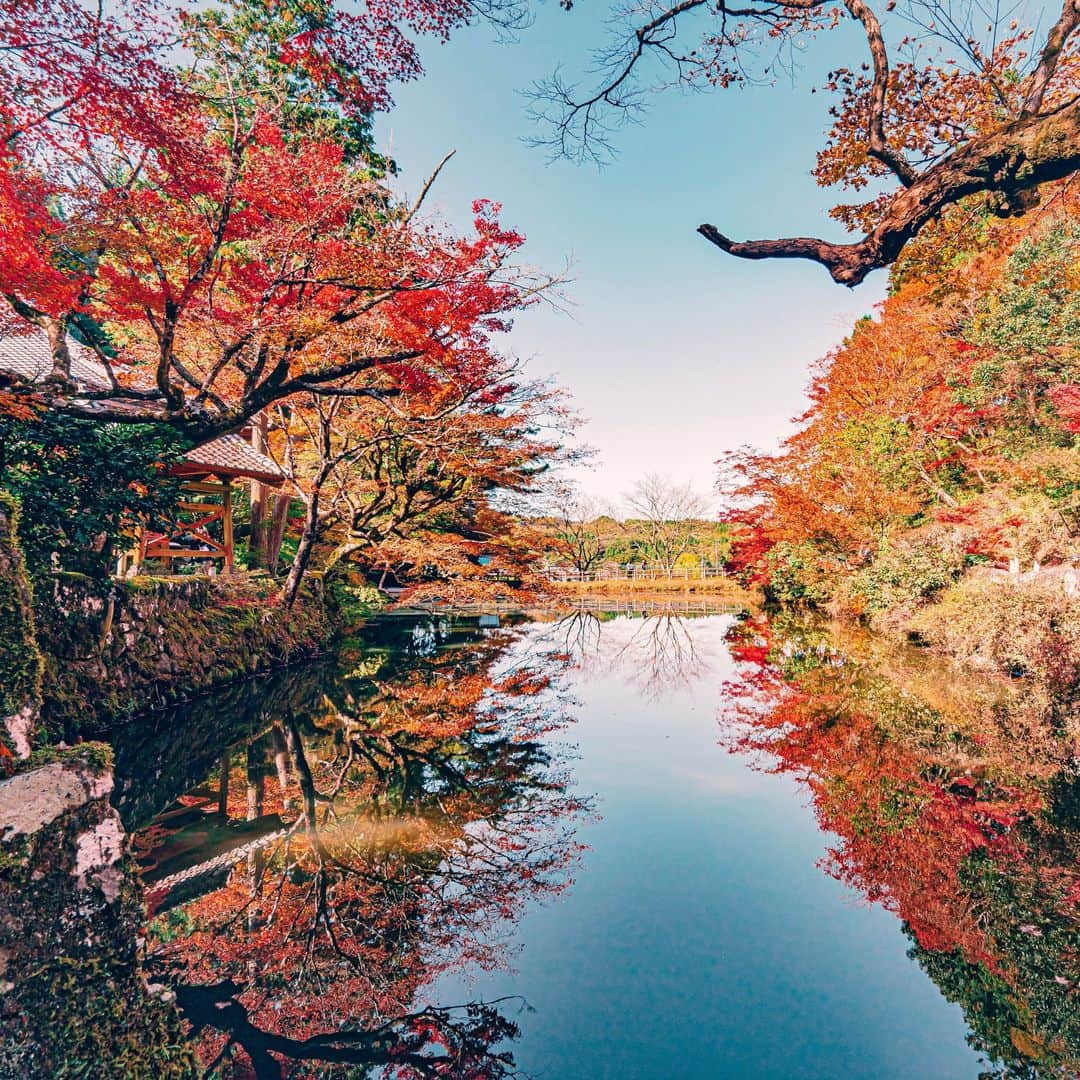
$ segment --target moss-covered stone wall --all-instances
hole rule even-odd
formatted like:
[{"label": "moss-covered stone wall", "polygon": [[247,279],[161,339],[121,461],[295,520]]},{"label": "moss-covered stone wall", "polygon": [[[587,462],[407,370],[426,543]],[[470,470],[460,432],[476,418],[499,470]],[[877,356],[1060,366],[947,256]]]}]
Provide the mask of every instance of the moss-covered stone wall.
[{"label": "moss-covered stone wall", "polygon": [[31,587],[17,537],[18,506],[9,495],[0,490],[0,744],[7,755],[23,758],[28,756],[35,741],[41,702],[42,658],[37,646]]},{"label": "moss-covered stone wall", "polygon": [[58,576],[50,621],[40,629],[40,643],[45,662],[43,685],[43,716],[51,741],[66,740],[100,730],[125,717],[196,696],[212,688],[261,672],[318,655],[332,636],[333,627],[322,602],[310,594],[289,610],[275,604],[276,584],[266,579],[193,577],[139,578],[117,582],[110,597],[97,596],[75,577]]}]

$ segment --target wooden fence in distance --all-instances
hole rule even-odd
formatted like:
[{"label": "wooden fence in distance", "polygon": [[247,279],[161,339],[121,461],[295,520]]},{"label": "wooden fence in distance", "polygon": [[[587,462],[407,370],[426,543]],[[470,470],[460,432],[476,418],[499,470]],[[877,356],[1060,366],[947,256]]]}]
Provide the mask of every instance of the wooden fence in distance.
[{"label": "wooden fence in distance", "polygon": [[584,572],[568,567],[551,567],[545,571],[547,578],[554,582],[644,581],[694,581],[728,577],[725,568],[701,565],[670,568],[654,564],[650,565],[608,566]]}]

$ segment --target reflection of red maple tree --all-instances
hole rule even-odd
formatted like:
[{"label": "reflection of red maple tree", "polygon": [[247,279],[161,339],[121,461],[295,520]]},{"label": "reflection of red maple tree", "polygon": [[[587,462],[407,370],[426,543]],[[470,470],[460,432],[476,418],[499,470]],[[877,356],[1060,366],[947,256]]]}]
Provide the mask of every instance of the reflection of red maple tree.
[{"label": "reflection of red maple tree", "polygon": [[[550,896],[565,888],[578,849],[571,830],[586,804],[565,792],[565,777],[538,737],[556,724],[558,696],[542,657],[528,656],[528,665],[498,666],[507,638],[496,634],[464,650],[436,651],[421,661],[336,682],[315,714],[284,716],[267,739],[265,757],[249,754],[248,784],[239,768],[230,776],[228,807],[240,817],[250,805],[244,791],[283,742],[287,759],[276,783],[263,783],[259,809],[282,811],[288,835],[234,869],[224,887],[186,906],[184,933],[155,947],[153,960],[171,975],[190,1020],[203,1029],[202,1050],[208,1061],[231,1059],[240,1076],[257,1057],[315,1059],[358,1063],[379,1049],[373,1061],[400,1064],[400,1076],[495,1076],[508,1066],[490,1044],[510,1036],[512,1025],[495,1011],[415,1010],[423,989],[443,972],[467,965],[490,967],[503,963],[503,932],[530,898]],[[424,1054],[438,1065],[427,1072]]]},{"label": "reflection of red maple tree", "polygon": [[[735,750],[752,754],[770,770],[793,774],[809,789],[821,827],[839,838],[824,861],[826,872],[902,918],[923,954],[953,954],[1008,989],[1005,996],[1018,1015],[1013,1021],[1011,1047],[1040,1047],[1051,1076],[1067,1057],[1076,1034],[1058,1000],[1078,981],[1076,835],[1050,825],[1051,787],[1061,770],[1018,742],[1019,726],[1001,698],[980,715],[963,717],[968,733],[974,720],[988,733],[978,738],[964,733],[949,714],[883,678],[877,669],[838,650],[823,632],[810,626],[753,620],[732,630],[732,653],[741,666],[724,719],[727,743]],[[1007,757],[986,752],[1003,734],[1013,750]],[[1003,896],[1025,896],[1030,907],[1007,908]],[[1038,997],[1047,984],[1057,993],[1044,1005]],[[1033,953],[1030,941],[1045,942],[1046,953]],[[1059,1031],[1055,1037],[1039,1033],[1040,1028]]]}]

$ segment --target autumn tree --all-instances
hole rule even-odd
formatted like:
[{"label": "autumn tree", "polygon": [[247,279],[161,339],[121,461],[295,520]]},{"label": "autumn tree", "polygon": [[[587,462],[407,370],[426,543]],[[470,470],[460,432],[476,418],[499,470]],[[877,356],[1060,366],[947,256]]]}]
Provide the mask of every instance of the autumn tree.
[{"label": "autumn tree", "polygon": [[641,533],[641,543],[648,558],[658,562],[669,574],[680,557],[691,550],[699,527],[708,510],[708,502],[687,484],[680,484],[658,474],[649,474],[636,483],[624,497],[627,506],[633,515],[632,522]]},{"label": "autumn tree", "polygon": [[797,258],[821,263],[838,283],[857,286],[872,270],[890,265],[918,232],[960,201],[978,195],[999,215],[1018,214],[1038,202],[1040,185],[1069,176],[1080,166],[1080,115],[1075,42],[1080,10],[1076,0],[1064,0],[1059,14],[1039,31],[1019,25],[1011,9],[988,10],[980,4],[911,0],[872,5],[863,0],[800,0],[790,3],[683,0],[679,3],[630,7],[618,13],[612,42],[595,55],[596,84],[579,88],[558,74],[536,88],[537,115],[547,128],[540,139],[558,156],[602,157],[616,128],[639,115],[650,90],[675,85],[690,88],[725,88],[766,83],[798,66],[799,54],[825,35],[857,23],[865,50],[829,74],[824,88],[832,97],[832,125],[816,160],[817,183],[865,193],[863,203],[836,206],[831,215],[861,238],[847,244],[809,237],[738,242],[710,223],[697,231],[724,252],[746,259]]},{"label": "autumn tree", "polygon": [[[493,352],[485,334],[478,334],[439,379],[412,374],[410,389],[387,401],[365,395],[325,397],[313,395],[277,412],[275,440],[281,444],[281,459],[305,508],[304,524],[284,593],[290,604],[316,547],[323,544],[322,567],[329,570],[347,559],[384,570],[433,559],[432,543],[449,549],[472,543],[489,557],[514,527],[512,500],[534,498],[549,481],[552,468],[569,456],[559,441],[574,425],[559,389],[522,378],[520,365]],[[435,561],[448,575],[452,561],[443,550]],[[506,292],[508,304],[518,303],[513,290]],[[491,309],[495,302],[486,297],[482,306]]]},{"label": "autumn tree", "polygon": [[[512,20],[514,11],[500,5],[408,0],[388,11],[365,8],[349,14],[324,3],[265,6],[252,0],[183,17],[150,1],[112,11],[42,0],[1,20],[0,205],[3,251],[0,285],[6,330],[36,327],[49,334],[54,366],[46,386],[13,386],[5,392],[68,415],[129,423],[163,423],[197,441],[236,429],[266,406],[299,393],[356,393],[355,378],[408,362],[437,367],[457,339],[447,294],[496,271],[512,281],[503,234],[488,220],[473,237],[458,239],[413,220],[414,207],[397,207],[361,156],[365,117],[390,103],[390,85],[421,72],[414,37],[427,33],[441,37],[476,15]],[[73,331],[101,360],[113,383],[109,390],[89,392],[72,381],[68,334]]]},{"label": "autumn tree", "polygon": [[1075,194],[1061,184],[1041,208],[1020,219],[992,224],[979,217],[942,231],[934,245],[918,240],[895,267],[893,292],[872,317],[860,320],[843,343],[812,367],[808,407],[777,454],[731,451],[721,461],[721,487],[731,520],[743,522],[740,561],[762,567],[779,599],[826,600],[851,586],[871,608],[883,607],[907,588],[910,600],[922,599],[951,580],[970,562],[1067,561],[1074,553],[1064,520],[1080,483],[1069,402],[1080,377],[1076,362],[1077,317],[1071,280],[1077,257]]}]

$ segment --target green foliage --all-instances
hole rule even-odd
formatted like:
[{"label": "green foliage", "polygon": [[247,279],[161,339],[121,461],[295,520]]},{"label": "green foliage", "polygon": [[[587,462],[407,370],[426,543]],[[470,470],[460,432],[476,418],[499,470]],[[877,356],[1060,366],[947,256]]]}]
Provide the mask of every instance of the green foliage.
[{"label": "green foliage", "polygon": [[924,601],[955,582],[964,569],[965,562],[963,553],[948,548],[935,541],[920,541],[897,546],[883,545],[870,565],[858,572],[852,584],[852,592],[863,600],[867,610],[878,611],[900,605]]},{"label": "green foliage", "polygon": [[351,584],[332,578],[326,584],[326,601],[336,624],[345,631],[357,625],[386,605],[386,595],[374,586]]},{"label": "green foliage", "polygon": [[26,761],[20,764],[18,771],[30,771],[47,764],[59,762],[73,762],[100,771],[111,771],[114,764],[114,750],[111,744],[98,741],[85,741],[70,747],[47,746],[36,749]]},{"label": "green foliage", "polygon": [[165,474],[163,467],[180,459],[188,447],[163,427],[105,424],[48,413],[31,423],[0,417],[0,486],[21,504],[20,536],[30,573],[37,577],[56,569],[80,572],[97,581],[106,579],[117,551],[135,538],[141,519],[157,520],[176,505],[179,483]]},{"label": "green foliage", "polygon": [[151,920],[146,927],[146,937],[149,942],[159,944],[167,944],[190,935],[195,930],[196,924],[185,908],[179,907],[170,910]]},{"label": "green foliage", "polygon": [[1062,432],[1046,393],[1051,386],[1080,382],[1080,292],[1076,287],[1076,267],[1080,259],[1080,227],[1061,222],[1037,236],[1023,239],[1007,261],[1000,284],[980,300],[971,323],[963,329],[965,338],[985,350],[955,393],[959,403],[977,408],[991,407],[1002,411],[1011,430],[1003,448],[1014,455],[1023,453],[1034,443],[1071,444],[1072,437]]},{"label": "green foliage", "polygon": [[1075,363],[1077,350],[1080,346],[1080,296],[1077,292],[1074,269],[1080,255],[1080,227],[1062,223],[1035,238],[1024,238],[1007,262],[1001,285],[981,301],[973,330],[973,342],[996,348],[1003,364],[1031,354],[1049,357],[1055,349],[1068,352],[1070,362]]},{"label": "green foliage", "polygon": [[852,451],[862,460],[869,464],[890,490],[903,490],[915,482],[917,475],[911,452],[911,431],[904,421],[883,416],[850,421],[841,431],[839,441],[847,450]]},{"label": "green foliage", "polygon": [[[258,95],[276,91],[278,100],[284,103],[285,130],[292,136],[330,141],[341,145],[348,161],[364,161],[376,177],[395,170],[392,162],[375,151],[371,114],[343,109],[342,94],[330,85],[316,85],[304,65],[287,63],[279,59],[291,41],[302,34],[316,34],[332,29],[335,16],[334,5],[326,0],[228,0],[215,6],[208,5],[187,14],[188,45],[200,60],[200,75],[204,87],[213,98],[215,84],[227,79],[232,83],[243,77],[256,100]],[[335,75],[348,77],[349,69],[339,61]]]},{"label": "green foliage", "polygon": [[[879,842],[885,836],[897,834],[917,823],[929,798],[926,794],[923,786],[913,781],[901,781],[889,776],[883,776],[877,779],[876,788],[864,793],[861,802],[851,812],[851,824],[853,835],[857,837],[870,837]],[[832,794],[843,796],[847,790],[846,782],[841,779],[832,784]]]},{"label": "green foliage", "polygon": [[823,604],[830,599],[831,591],[819,557],[812,545],[808,543],[796,544],[785,541],[775,544],[766,557],[769,574],[769,582],[766,592],[771,600],[784,604]]}]

